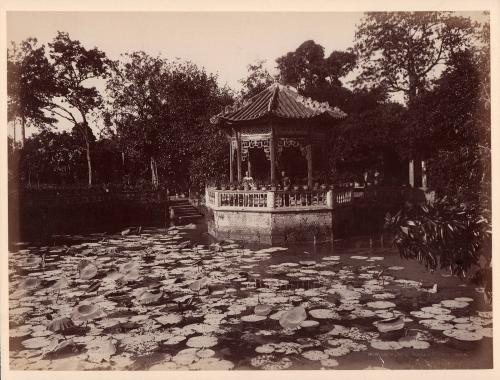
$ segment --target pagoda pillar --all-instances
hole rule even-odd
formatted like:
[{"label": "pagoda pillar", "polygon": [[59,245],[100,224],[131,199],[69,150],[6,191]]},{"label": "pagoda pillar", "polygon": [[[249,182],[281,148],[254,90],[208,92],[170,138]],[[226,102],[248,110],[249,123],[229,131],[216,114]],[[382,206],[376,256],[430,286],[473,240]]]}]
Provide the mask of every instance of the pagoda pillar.
[{"label": "pagoda pillar", "polygon": [[241,182],[242,181],[242,177],[241,158],[241,140],[239,132],[238,131],[236,135],[237,141],[237,178],[238,182]]},{"label": "pagoda pillar", "polygon": [[233,183],[234,181],[234,160],[233,143],[231,138],[230,143],[230,153],[229,164],[230,168],[229,179],[230,183]]},{"label": "pagoda pillar", "polygon": [[271,127],[271,135],[269,143],[270,147],[270,180],[272,184],[275,182],[276,175],[275,158],[275,146],[274,129],[275,128]]},{"label": "pagoda pillar", "polygon": [[307,169],[307,183],[309,188],[312,189],[313,183],[313,172],[312,151],[312,145],[311,130],[309,129],[306,148]]}]

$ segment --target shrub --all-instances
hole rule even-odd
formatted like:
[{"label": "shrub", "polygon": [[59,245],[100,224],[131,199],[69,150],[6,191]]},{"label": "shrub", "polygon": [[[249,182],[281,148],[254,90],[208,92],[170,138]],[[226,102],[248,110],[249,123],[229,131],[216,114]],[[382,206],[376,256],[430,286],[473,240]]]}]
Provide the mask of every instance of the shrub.
[{"label": "shrub", "polygon": [[385,228],[394,234],[394,242],[403,258],[417,260],[425,265],[427,269],[434,270],[438,268],[449,268],[452,274],[464,276],[471,267],[478,264],[481,254],[486,255],[490,262],[491,248],[491,225],[488,213],[471,204],[453,204],[445,197],[430,204],[406,204],[404,208],[391,217],[389,213],[386,217]]}]

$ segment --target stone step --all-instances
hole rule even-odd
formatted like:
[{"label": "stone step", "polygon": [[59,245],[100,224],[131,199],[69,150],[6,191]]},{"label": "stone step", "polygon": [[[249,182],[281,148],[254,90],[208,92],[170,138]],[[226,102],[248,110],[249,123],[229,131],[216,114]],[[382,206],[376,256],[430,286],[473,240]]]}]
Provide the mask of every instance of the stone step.
[{"label": "stone step", "polygon": [[203,217],[204,216],[200,214],[200,215],[181,216],[180,216],[177,218],[181,221],[186,220],[193,220],[198,219]]},{"label": "stone step", "polygon": [[179,221],[186,220],[192,220],[202,218],[203,216],[189,201],[188,199],[174,199],[176,200],[171,200],[170,204],[170,208],[174,211],[176,217]]}]

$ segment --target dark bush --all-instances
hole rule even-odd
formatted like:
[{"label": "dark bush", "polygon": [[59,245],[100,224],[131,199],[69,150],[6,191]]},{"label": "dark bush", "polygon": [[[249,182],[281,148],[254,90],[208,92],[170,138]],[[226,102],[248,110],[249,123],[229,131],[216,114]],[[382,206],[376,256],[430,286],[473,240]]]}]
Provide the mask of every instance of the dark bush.
[{"label": "dark bush", "polygon": [[403,258],[417,260],[425,265],[429,269],[447,268],[455,275],[465,276],[471,267],[479,264],[479,259],[482,254],[489,263],[491,259],[491,220],[488,212],[466,203],[454,204],[445,197],[430,204],[406,204],[404,208],[395,214],[386,216],[385,228],[394,234],[394,242]]}]

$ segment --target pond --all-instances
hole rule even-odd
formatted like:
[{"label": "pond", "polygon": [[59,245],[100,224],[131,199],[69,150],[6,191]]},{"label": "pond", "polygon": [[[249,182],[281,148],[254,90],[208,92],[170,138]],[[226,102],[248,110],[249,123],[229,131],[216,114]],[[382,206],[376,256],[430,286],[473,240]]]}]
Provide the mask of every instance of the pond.
[{"label": "pond", "polygon": [[206,233],[206,225],[200,224],[164,228],[131,228],[117,234],[57,236],[52,246],[42,246],[27,242],[14,244],[9,252],[10,310],[10,365],[13,370],[187,370],[360,369],[456,369],[492,367],[492,313],[480,290],[444,272],[429,273],[419,263],[402,260],[394,249],[366,238],[355,238],[316,246],[260,247],[227,241],[214,243]]}]

